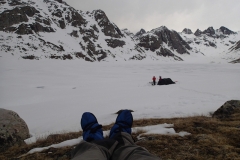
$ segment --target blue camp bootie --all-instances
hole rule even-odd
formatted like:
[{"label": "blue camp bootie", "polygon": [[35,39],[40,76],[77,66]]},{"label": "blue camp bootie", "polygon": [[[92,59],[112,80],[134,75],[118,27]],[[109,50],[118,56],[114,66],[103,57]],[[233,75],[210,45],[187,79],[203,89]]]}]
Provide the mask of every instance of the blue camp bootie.
[{"label": "blue camp bootie", "polygon": [[125,132],[131,134],[131,129],[133,122],[133,117],[131,113],[132,112],[128,110],[125,110],[121,111],[116,119],[116,121],[114,125],[111,129],[110,132],[110,136],[108,137],[113,138],[117,133],[121,132]]},{"label": "blue camp bootie", "polygon": [[98,122],[96,118],[93,114],[89,112],[84,112],[86,113],[83,113],[81,120],[81,125],[83,132],[83,140],[88,141],[88,142],[94,140],[100,140],[105,138],[103,136],[102,125],[98,124]]}]

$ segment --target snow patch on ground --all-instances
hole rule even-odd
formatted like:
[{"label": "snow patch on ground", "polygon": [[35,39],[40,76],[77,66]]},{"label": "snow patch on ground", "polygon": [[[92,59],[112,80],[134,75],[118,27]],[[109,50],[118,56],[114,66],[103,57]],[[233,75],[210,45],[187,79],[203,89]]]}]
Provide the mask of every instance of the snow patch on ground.
[{"label": "snow patch on ground", "polygon": [[[143,135],[152,134],[177,135],[181,136],[190,135],[190,133],[184,132],[182,132],[176,133],[174,129],[168,127],[172,127],[175,125],[171,124],[166,124],[167,123],[163,124],[155,125],[143,127],[136,127],[132,128],[132,131],[133,133],[138,131],[139,130],[143,130],[146,132],[143,134],[139,135],[138,139],[140,140],[142,139],[141,136]],[[41,147],[32,149],[27,153],[22,156],[24,156],[38,152],[40,152],[47,149],[52,148],[60,148],[69,146],[73,146],[78,144],[83,140],[82,136],[76,139],[68,140],[57,144],[53,144],[49,146],[45,147]],[[35,142],[32,138],[26,140],[24,141],[28,144],[32,144],[31,143]],[[104,137],[108,135],[109,135],[110,131],[108,130],[109,131],[104,131]]]}]

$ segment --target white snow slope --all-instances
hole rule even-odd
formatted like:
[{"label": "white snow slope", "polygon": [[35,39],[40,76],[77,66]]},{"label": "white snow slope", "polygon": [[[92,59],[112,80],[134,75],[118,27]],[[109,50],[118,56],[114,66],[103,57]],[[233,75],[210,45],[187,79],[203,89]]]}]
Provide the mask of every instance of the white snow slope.
[{"label": "white snow slope", "polygon": [[[8,59],[0,58],[0,104],[1,108],[12,110],[18,113],[26,122],[33,137],[37,137],[54,133],[58,133],[81,130],[80,123],[79,124],[82,113],[88,111],[94,113],[101,124],[109,124],[115,121],[117,111],[121,109],[132,109],[134,119],[151,118],[165,118],[198,115],[207,115],[220,107],[225,102],[232,99],[240,99],[240,68],[239,64],[212,64],[196,63],[176,62],[172,63],[147,61],[135,62],[114,62],[90,63],[82,61],[71,61],[47,60],[35,61]],[[156,76],[169,77],[178,83],[166,86],[153,86],[149,83],[154,75]]]}]

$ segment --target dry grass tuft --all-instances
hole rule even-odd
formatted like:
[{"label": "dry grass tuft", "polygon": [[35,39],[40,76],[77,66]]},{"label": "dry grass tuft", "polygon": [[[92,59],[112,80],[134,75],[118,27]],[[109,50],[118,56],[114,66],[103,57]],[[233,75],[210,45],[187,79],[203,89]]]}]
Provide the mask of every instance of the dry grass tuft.
[{"label": "dry grass tuft", "polygon": [[[232,115],[229,119],[224,119],[220,120],[204,116],[199,116],[179,118],[163,119],[142,119],[134,121],[133,126],[134,127],[153,125],[166,123],[173,124],[176,132],[185,131],[191,133],[191,135],[182,137],[178,136],[162,135],[144,135],[145,138],[138,141],[138,136],[146,131],[140,130],[132,134],[132,135],[137,144],[144,147],[152,153],[160,157],[164,160],[172,159],[177,160],[189,159],[194,160],[210,159],[219,160],[240,160],[240,114],[237,113]],[[29,145],[23,144],[19,146],[13,146],[4,152],[0,153],[0,160],[10,159],[14,159],[26,153],[33,148],[50,146],[48,145],[59,143],[66,140],[76,138],[82,135],[81,131],[72,133],[65,133],[52,135],[46,138],[39,139],[36,143]],[[55,159],[68,160],[71,158],[71,150],[75,147],[66,147],[62,148],[51,148],[42,152],[33,154],[20,158],[20,160],[32,160],[30,159],[38,160],[42,159],[55,160]],[[103,126],[103,130],[110,130],[112,124]]]}]

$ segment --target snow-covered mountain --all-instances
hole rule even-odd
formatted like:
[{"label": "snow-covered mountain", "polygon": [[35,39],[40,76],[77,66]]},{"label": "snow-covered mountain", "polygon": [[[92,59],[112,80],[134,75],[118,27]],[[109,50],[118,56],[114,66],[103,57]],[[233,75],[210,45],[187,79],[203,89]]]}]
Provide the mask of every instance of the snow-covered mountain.
[{"label": "snow-covered mountain", "polygon": [[224,27],[215,30],[211,27],[204,31],[197,30],[193,35],[192,30],[186,29],[181,33],[171,30],[164,26],[162,26],[147,32],[143,29],[134,35],[127,29],[120,30],[114,23],[110,21],[105,13],[101,10],[95,10],[91,12],[87,12],[79,11],[70,6],[65,2],[61,0],[41,0],[37,1],[27,0],[0,0],[1,7],[0,10],[0,57],[9,57],[40,60],[41,59],[82,59],[86,61],[117,61],[140,60],[171,60],[184,61],[189,57],[193,57],[197,56],[206,57],[213,54],[224,58],[228,61],[238,59],[240,55],[237,43],[240,39],[240,34],[232,31]]},{"label": "snow-covered mountain", "polygon": [[192,33],[190,29],[185,29],[180,33],[179,33],[184,40],[191,46],[192,50],[192,54],[196,53],[200,53],[206,56],[210,56],[214,57],[218,56],[223,59],[225,59],[229,62],[236,59],[240,58],[240,54],[239,45],[240,36],[239,32],[234,32],[225,27],[219,27],[221,28],[215,30],[213,27],[209,27],[209,28],[203,31],[197,29],[194,34]]},{"label": "snow-covered mountain", "polygon": [[0,29],[0,39],[1,37],[0,46],[1,56],[13,55],[19,58],[20,57],[27,59],[41,59],[45,58],[60,59],[74,59],[79,58],[88,61],[99,61],[111,59],[130,59],[139,54],[145,55],[141,49],[130,36],[125,35],[114,23],[110,22],[104,12],[100,10],[95,10],[91,12],[87,12],[77,11],[66,3],[60,0],[56,1],[52,0],[35,1],[23,0],[1,0]]}]

